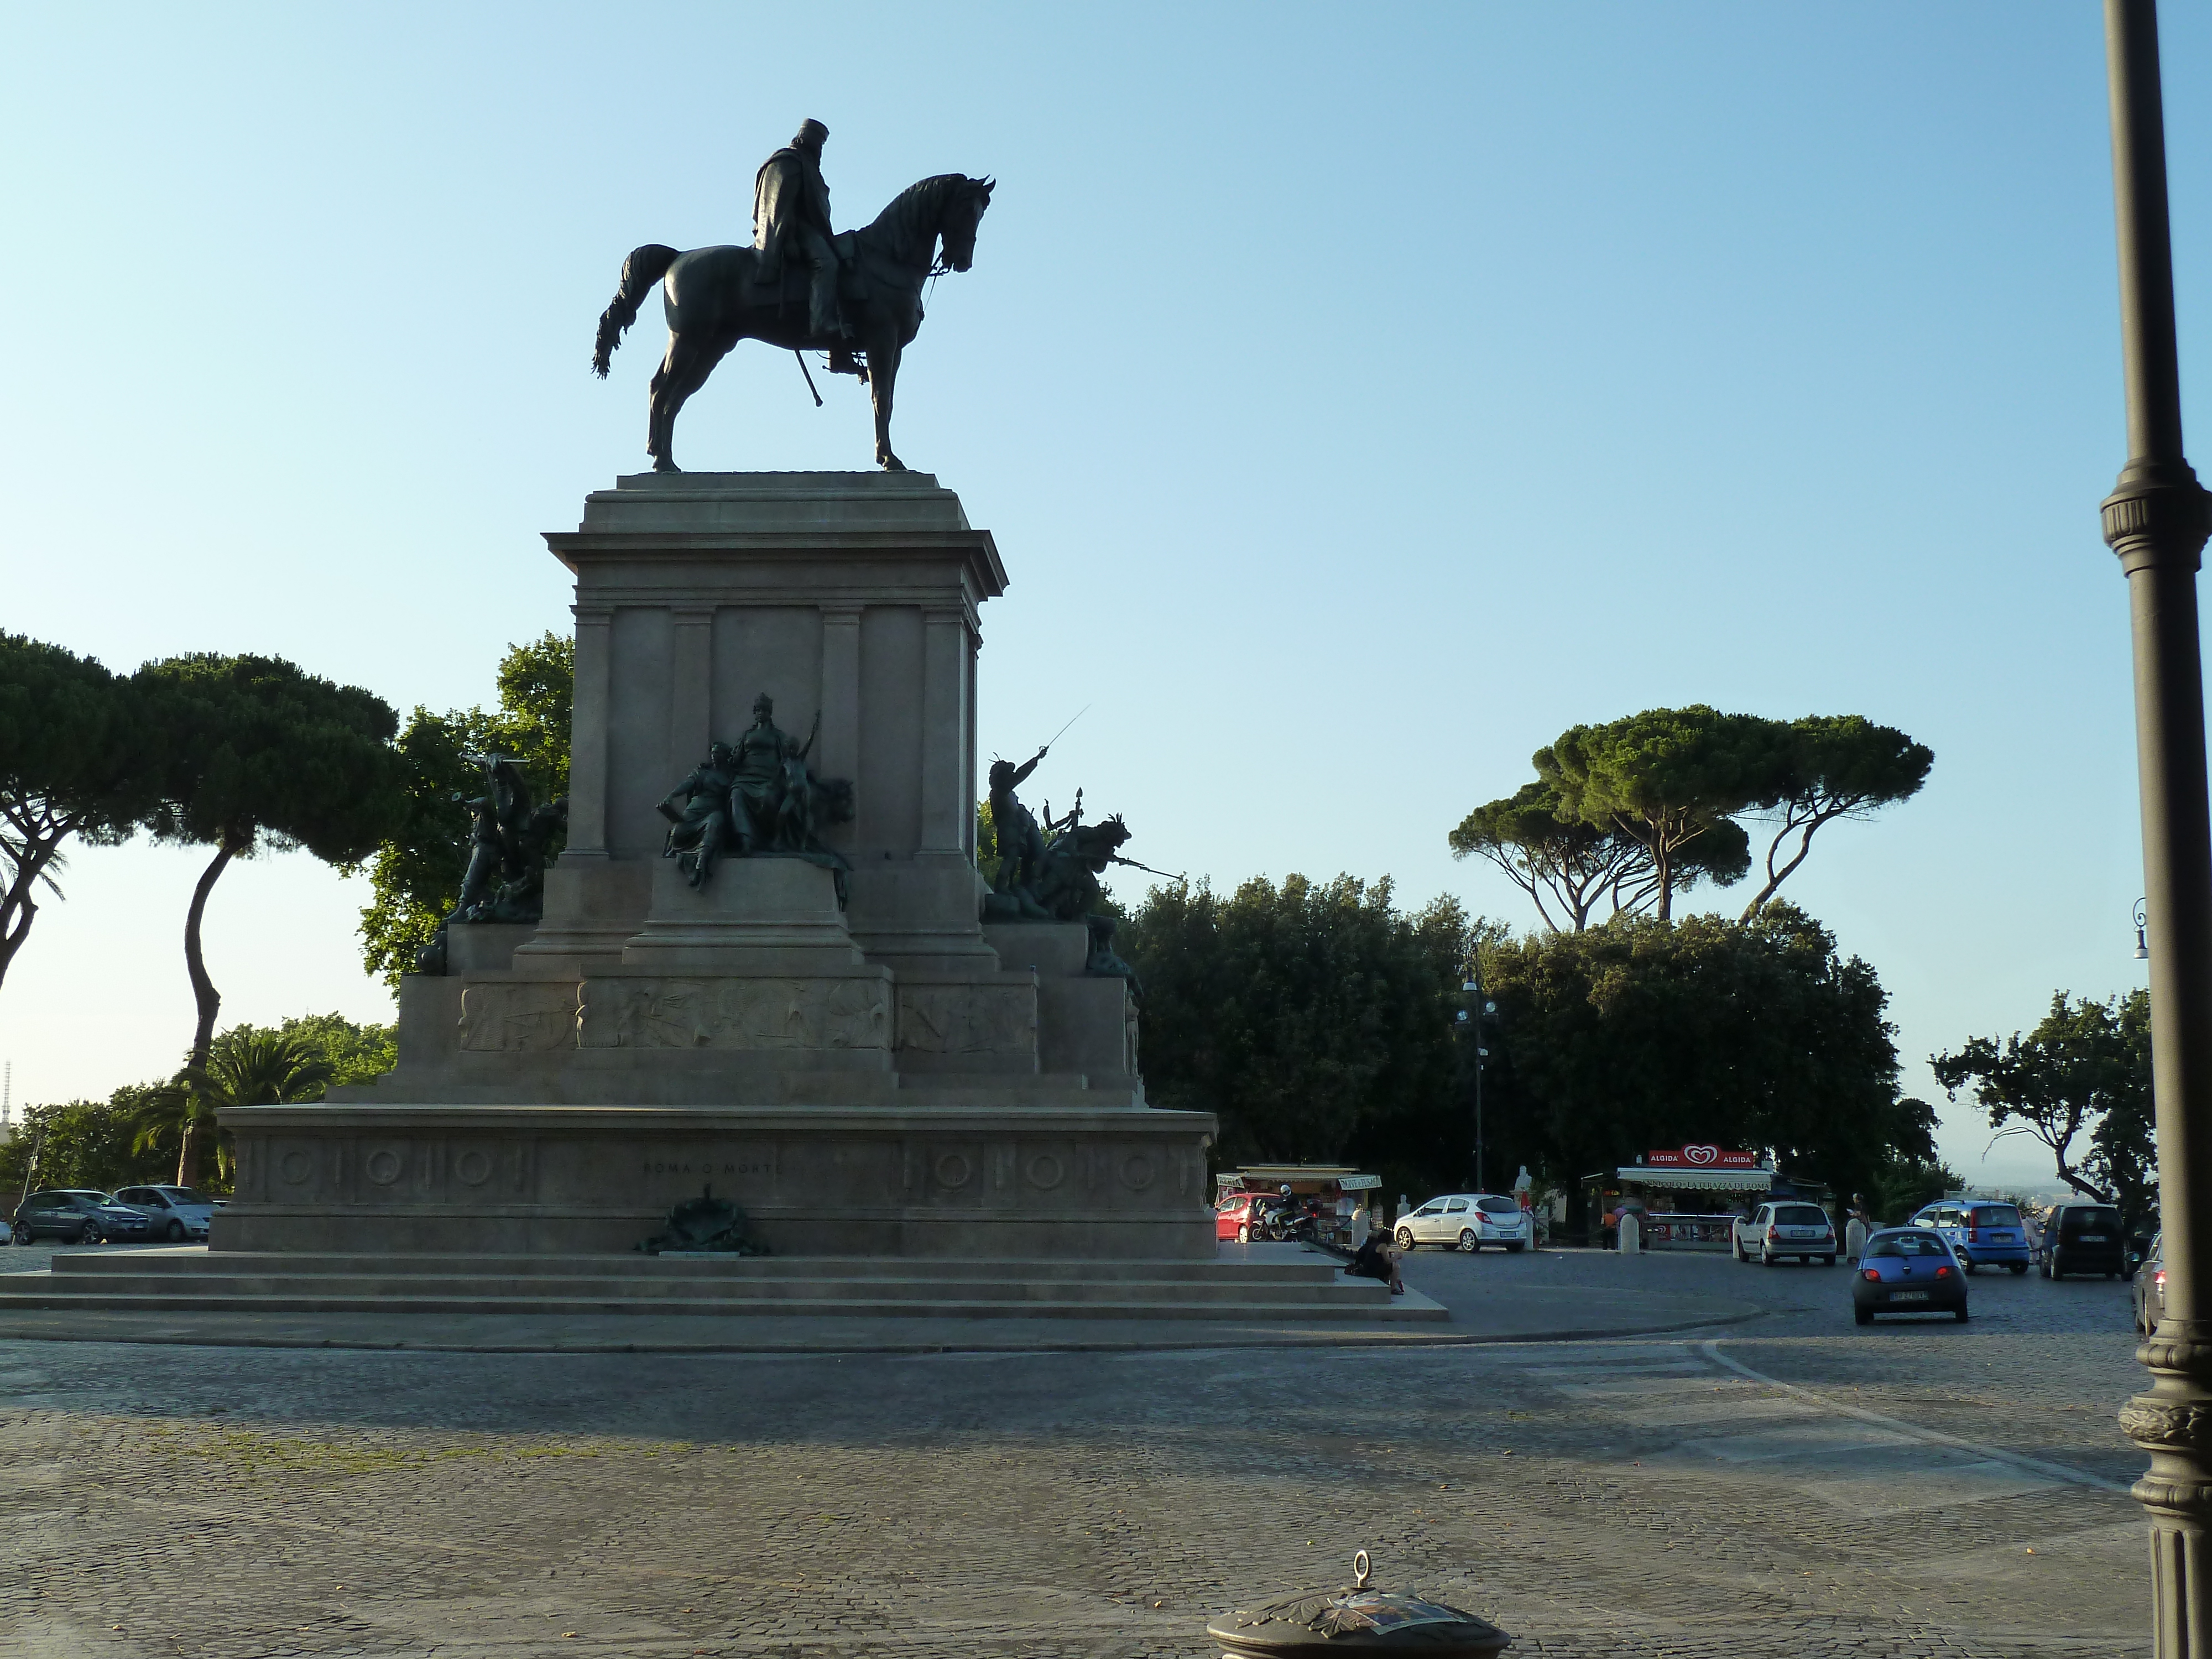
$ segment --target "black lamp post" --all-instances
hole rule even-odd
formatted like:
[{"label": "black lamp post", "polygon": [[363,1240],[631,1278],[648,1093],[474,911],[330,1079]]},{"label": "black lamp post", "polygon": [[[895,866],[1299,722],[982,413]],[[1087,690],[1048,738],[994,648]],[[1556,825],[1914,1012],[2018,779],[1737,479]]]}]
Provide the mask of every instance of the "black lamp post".
[{"label": "black lamp post", "polygon": [[2155,0],[2105,0],[2130,459],[2102,507],[2104,538],[2119,557],[2130,593],[2146,889],[2142,924],[2160,946],[2148,956],[2156,1117],[2166,1276],[2165,1314],[2137,1353],[2153,1383],[2121,1412],[2121,1424],[2151,1459],[2134,1492],[2151,1517],[2155,1648],[2159,1659],[2191,1659],[2212,1650],[2212,815],[2209,811],[2196,576],[2212,520],[2212,503],[2183,453]]},{"label": "black lamp post", "polygon": [[1487,1053],[1485,1021],[1497,1011],[1495,1002],[1486,1000],[1479,980],[1470,972],[1462,987],[1469,1006],[1459,1012],[1458,1021],[1470,1036],[1474,1079],[1474,1174],[1473,1190],[1478,1193],[1487,1191],[1485,1183],[1483,1075]]}]

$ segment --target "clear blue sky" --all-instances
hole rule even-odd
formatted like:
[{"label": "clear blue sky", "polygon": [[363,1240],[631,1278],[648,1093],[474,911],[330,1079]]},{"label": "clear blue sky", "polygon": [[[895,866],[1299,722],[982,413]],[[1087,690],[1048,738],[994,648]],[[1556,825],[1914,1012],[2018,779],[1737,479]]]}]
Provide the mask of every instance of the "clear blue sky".
[{"label": "clear blue sky", "polygon": [[[808,114],[823,119],[839,222],[861,223],[914,178],[953,169],[1000,179],[972,273],[943,279],[902,378],[897,447],[996,532],[1013,585],[984,615],[984,747],[1020,754],[1091,703],[1033,787],[1125,813],[1146,861],[1213,878],[1391,874],[1409,902],[1444,891],[1522,926],[1534,919],[1504,880],[1449,860],[1443,837],[1469,806],[1516,787],[1533,750],[1568,725],[1691,700],[1778,715],[1856,710],[1914,732],[1938,755],[1924,795],[1875,825],[1832,828],[1789,890],[1880,969],[1918,1091],[1929,1050],[2033,1024],[2054,987],[2104,994],[2140,984],[2127,914],[2141,887],[2123,586],[2094,514],[2123,458],[2103,66],[2094,4],[1683,4],[1665,5],[901,7],[17,7],[0,70],[7,373],[0,383],[0,623],[128,665],[182,649],[270,650],[411,707],[484,700],[502,646],[568,623],[563,579],[538,532],[574,525],[584,492],[643,465],[644,388],[660,338],[651,311],[602,386],[585,368],[593,324],[631,246],[743,240],[755,166]],[[142,848],[80,854],[0,996],[0,1042],[21,1101],[101,1092],[171,1066],[191,1026],[179,933],[195,859]],[[210,921],[225,1020],[389,1007],[356,957],[360,888],[299,856],[234,870]],[[816,411],[787,357],[745,347],[685,412],[679,456],[699,468],[839,468],[868,463],[864,394],[841,380]],[[2212,462],[2203,295],[2212,264],[2212,16],[2170,6],[2165,35],[2185,383],[2200,464]],[[2043,1164],[1999,1148],[1964,1105],[1948,1115],[1945,1152],[1980,1179],[2043,1177]]]}]

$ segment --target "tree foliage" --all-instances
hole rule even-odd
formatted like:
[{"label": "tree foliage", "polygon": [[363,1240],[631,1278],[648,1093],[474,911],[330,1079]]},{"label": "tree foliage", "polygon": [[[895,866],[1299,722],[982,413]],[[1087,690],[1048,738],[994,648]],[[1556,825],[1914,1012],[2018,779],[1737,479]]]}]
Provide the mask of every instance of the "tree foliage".
[{"label": "tree foliage", "polygon": [[2055,991],[2046,1017],[2026,1036],[1972,1038],[1959,1051],[1930,1056],[1931,1070],[1952,1097],[1969,1085],[1998,1134],[2027,1134],[2051,1150],[2057,1176],[2077,1193],[2119,1207],[2132,1224],[2155,1203],[2156,1156],[2148,993],[2140,990],[2102,1002]]},{"label": "tree foliage", "polygon": [[[1493,864],[1530,897],[1548,928],[1584,932],[1601,901],[1610,894],[1615,915],[1623,910],[1623,882],[1634,883],[1650,866],[1642,843],[1566,813],[1557,787],[1541,780],[1523,786],[1515,795],[1475,808],[1448,836],[1455,858],[1479,856]],[[1545,901],[1547,893],[1560,914],[1557,921]]]},{"label": "tree foliage", "polygon": [[1734,819],[1753,799],[1771,740],[1762,722],[1748,716],[1724,715],[1702,704],[1682,708],[1650,710],[1601,726],[1572,727],[1533,757],[1539,776],[1553,786],[1565,812],[1640,845],[1650,861],[1650,894],[1661,921],[1671,917],[1673,895],[1686,884],[1697,842],[1710,842],[1695,862],[1718,884],[1729,884],[1748,869],[1748,842],[1719,848]]},{"label": "tree foliage", "polygon": [[1455,902],[1443,898],[1411,915],[1399,909],[1388,878],[1370,884],[1345,875],[1320,884],[1293,874],[1279,885],[1255,878],[1224,896],[1204,882],[1155,887],[1120,929],[1115,945],[1144,977],[1146,999],[1140,1042],[1147,1096],[1157,1106],[1213,1111],[1222,1124],[1215,1157],[1222,1163],[1364,1159],[1393,1179],[1410,1182],[1456,1164],[1438,1141],[1439,1126],[1457,1107],[1453,1028],[1470,929]]},{"label": "tree foliage", "polygon": [[125,840],[152,804],[143,764],[143,734],[131,684],[92,659],[20,635],[0,634],[0,981],[26,941],[42,891],[59,896],[58,877],[71,836],[94,844]]},{"label": "tree foliage", "polygon": [[1498,1005],[1488,1078],[1491,1133],[1501,1168],[1523,1163],[1580,1190],[1580,1178],[1649,1147],[1705,1141],[1773,1150],[1791,1173],[1828,1182],[1839,1193],[1867,1190],[1893,1158],[1934,1159],[1932,1109],[1897,1092],[1898,1066],[1884,989],[1863,960],[1838,957],[1832,935],[1794,907],[1781,902],[1747,923],[1697,915],[1675,923],[1626,916],[1582,933],[1549,933],[1486,943],[1478,952],[1486,995]]},{"label": "tree foliage", "polygon": [[10,1206],[21,1188],[33,1147],[46,1136],[36,1176],[40,1186],[115,1187],[176,1181],[187,1124],[198,1144],[216,1148],[215,1176],[204,1185],[224,1189],[231,1174],[228,1151],[215,1136],[214,1112],[228,1105],[309,1102],[321,1098],[326,1086],[364,1081],[394,1064],[395,1027],[387,1024],[358,1024],[334,1012],[289,1018],[273,1028],[241,1024],[224,1030],[210,1043],[205,1088],[196,1097],[185,1085],[185,1070],[159,1082],[124,1086],[105,1101],[77,1101],[27,1108],[21,1129],[0,1148],[0,1197]]},{"label": "tree foliage", "polygon": [[[364,688],[336,685],[279,659],[198,653],[149,664],[134,677],[156,744],[149,769],[158,794],[148,823],[159,839],[216,849],[195,888],[184,929],[186,963],[198,1006],[198,1020],[186,1069],[188,1088],[203,1088],[221,997],[205,968],[201,945],[202,921],[213,886],[230,861],[264,850],[302,848],[334,865],[357,863],[389,832],[398,816],[403,765],[392,744],[398,720],[388,703]],[[186,1125],[179,1182],[190,1185],[201,1132]]]},{"label": "tree foliage", "polygon": [[1773,900],[1780,886],[1805,860],[1816,831],[1838,818],[1862,818],[1919,790],[1932,763],[1932,753],[1901,732],[1851,714],[1778,720],[1695,706],[1649,710],[1606,725],[1574,726],[1532,757],[1539,778],[1510,796],[1476,807],[1449,836],[1455,857],[1479,856],[1495,865],[1531,897],[1547,927],[1584,931],[1604,901],[1616,915],[1649,911],[1670,920],[1674,896],[1703,882],[1729,887],[1751,869],[1750,820],[1766,836],[1762,884],[1743,914],[1747,921]]},{"label": "tree foliage", "polygon": [[[1932,765],[1932,751],[1895,728],[1875,725],[1861,716],[1805,716],[1775,732],[1768,776],[1755,793],[1754,805],[1768,817],[1771,835],[1763,861],[1766,878],[1744,913],[1747,921],[1772,899],[1780,884],[1803,863],[1817,830],[1838,818],[1862,818],[1918,793]],[[1784,851],[1791,836],[1797,837],[1795,848]]]},{"label": "tree foliage", "polygon": [[362,913],[362,957],[368,971],[395,986],[455,903],[468,860],[471,819],[464,801],[483,790],[482,771],[469,757],[495,753],[520,758],[537,799],[547,800],[568,792],[574,680],[573,641],[549,633],[535,641],[510,647],[497,669],[498,706],[434,713],[418,705],[397,744],[404,768],[399,822],[376,848],[370,866],[373,899]]}]

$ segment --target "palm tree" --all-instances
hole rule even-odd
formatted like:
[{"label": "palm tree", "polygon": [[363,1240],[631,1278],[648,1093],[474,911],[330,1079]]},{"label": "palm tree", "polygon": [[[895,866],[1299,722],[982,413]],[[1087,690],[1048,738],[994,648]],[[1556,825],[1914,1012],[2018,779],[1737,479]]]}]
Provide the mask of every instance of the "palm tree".
[{"label": "palm tree", "polygon": [[204,1088],[191,1088],[188,1070],[154,1091],[133,1116],[137,1129],[133,1151],[148,1152],[175,1137],[179,1149],[176,1185],[195,1187],[203,1146],[214,1140],[218,1175],[228,1177],[231,1164],[229,1148],[218,1139],[216,1112],[226,1107],[290,1103],[319,1099],[331,1074],[328,1063],[296,1036],[242,1024],[221,1034],[210,1047]]}]

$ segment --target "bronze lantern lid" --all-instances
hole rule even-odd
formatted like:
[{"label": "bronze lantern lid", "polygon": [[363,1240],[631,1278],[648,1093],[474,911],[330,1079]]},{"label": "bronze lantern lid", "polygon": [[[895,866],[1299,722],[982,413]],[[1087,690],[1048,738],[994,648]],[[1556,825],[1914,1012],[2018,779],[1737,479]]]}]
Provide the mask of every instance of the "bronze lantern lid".
[{"label": "bronze lantern lid", "polygon": [[1363,1549],[1354,1558],[1355,1584],[1337,1590],[1312,1592],[1219,1617],[1207,1626],[1207,1635],[1220,1645],[1224,1659],[1297,1659],[1376,1650],[1418,1652],[1431,1659],[1486,1659],[1502,1651],[1513,1639],[1507,1632],[1474,1614],[1406,1592],[1372,1589],[1370,1556]]}]

